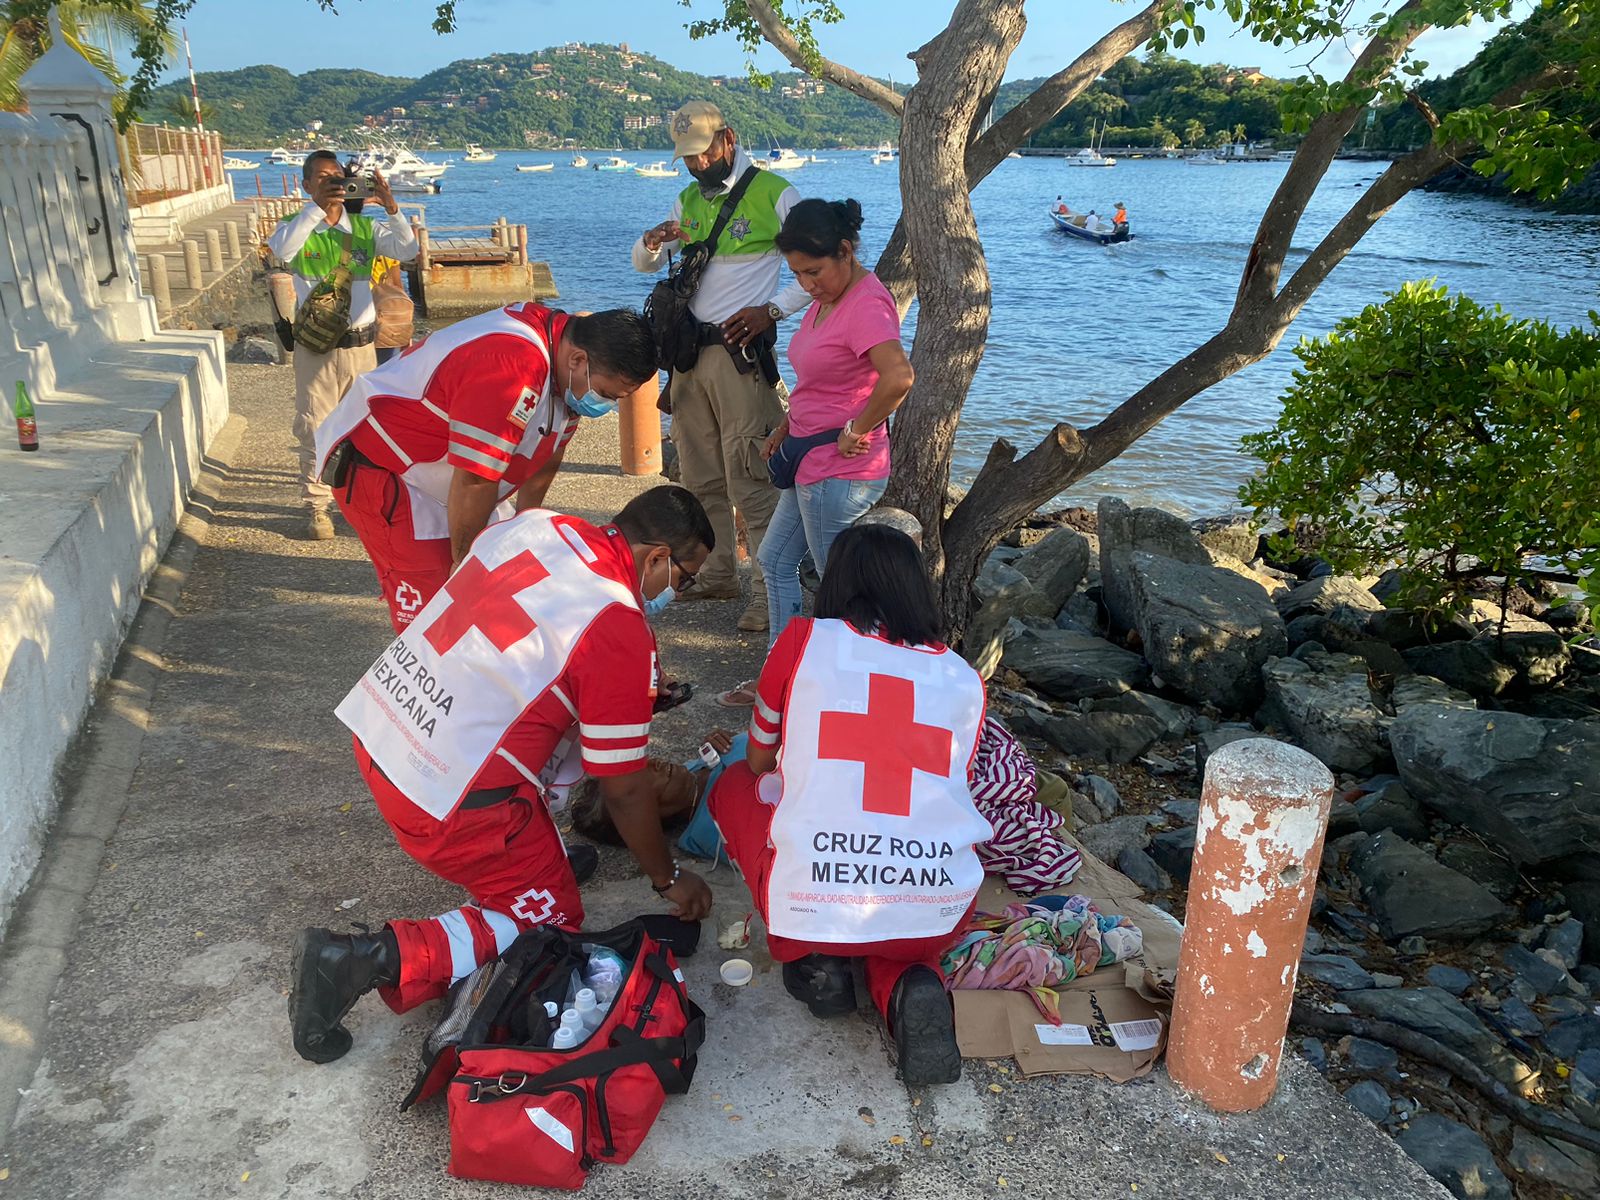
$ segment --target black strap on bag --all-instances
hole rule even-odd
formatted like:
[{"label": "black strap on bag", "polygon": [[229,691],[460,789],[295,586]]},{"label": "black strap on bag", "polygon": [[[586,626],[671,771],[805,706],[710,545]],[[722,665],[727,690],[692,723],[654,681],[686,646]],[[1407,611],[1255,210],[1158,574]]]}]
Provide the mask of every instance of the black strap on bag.
[{"label": "black strap on bag", "polygon": [[668,277],[653,286],[644,305],[644,316],[652,331],[658,367],[670,371],[692,370],[699,353],[699,325],[690,312],[690,302],[697,291],[706,266],[715,254],[720,237],[760,169],[752,165],[741,176],[726,196],[706,240],[686,244],[675,268],[669,267]]}]

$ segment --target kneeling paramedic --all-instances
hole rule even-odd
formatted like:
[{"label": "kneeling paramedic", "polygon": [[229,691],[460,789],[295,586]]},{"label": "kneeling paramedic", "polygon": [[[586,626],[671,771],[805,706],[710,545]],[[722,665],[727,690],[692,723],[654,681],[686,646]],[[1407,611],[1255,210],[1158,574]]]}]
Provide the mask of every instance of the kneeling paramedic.
[{"label": "kneeling paramedic", "polygon": [[435,874],[468,890],[473,902],[428,920],[393,920],[376,936],[305,929],[294,950],[289,1008],[295,1049],[310,1062],[330,1062],[348,1051],[352,1038],[340,1022],[360,995],[374,988],[397,1013],[444,994],[451,983],[501,954],[521,930],[544,924],[577,931],[584,919],[577,882],[548,807],[583,772],[595,778],[615,826],[654,888],[680,918],[699,921],[710,909],[711,893],[702,879],[676,865],[662,832],[647,754],[657,668],[654,638],[641,610],[646,597],[689,584],[713,547],[714,535],[703,508],[686,489],[664,485],[639,495],[603,528],[543,509],[523,512],[484,531],[444,587],[367,671],[336,712],[353,733],[357,765],[402,849]]},{"label": "kneeling paramedic", "polygon": [[372,560],[396,633],[401,632],[432,597],[490,519],[541,506],[581,417],[602,417],[657,372],[648,328],[639,314],[623,308],[574,317],[531,302],[494,310],[446,327],[357,379],[337,408],[317,429],[317,467]]}]

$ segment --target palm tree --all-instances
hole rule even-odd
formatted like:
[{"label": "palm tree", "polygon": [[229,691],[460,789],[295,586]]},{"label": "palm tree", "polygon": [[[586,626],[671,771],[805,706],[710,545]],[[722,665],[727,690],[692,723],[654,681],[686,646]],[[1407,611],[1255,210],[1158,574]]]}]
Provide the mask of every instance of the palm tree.
[{"label": "palm tree", "polygon": [[201,102],[197,110],[192,95],[186,93],[179,93],[172,97],[168,105],[168,112],[180,125],[189,126],[201,125],[214,126],[214,106]]},{"label": "palm tree", "polygon": [[1184,129],[1184,140],[1191,147],[1197,146],[1204,137],[1206,131],[1202,122],[1197,119],[1192,118],[1186,122]]},{"label": "palm tree", "polygon": [[[64,36],[69,45],[120,87],[127,78],[118,70],[109,48],[96,41],[116,39],[134,44],[141,36],[155,31],[163,51],[169,58],[177,53],[179,44],[176,37],[157,20],[154,4],[147,3],[130,4],[89,0],[62,0],[56,7]],[[50,45],[50,30],[45,15],[14,16],[10,5],[0,8],[0,109],[16,110],[24,107],[18,84],[22,76]]]}]

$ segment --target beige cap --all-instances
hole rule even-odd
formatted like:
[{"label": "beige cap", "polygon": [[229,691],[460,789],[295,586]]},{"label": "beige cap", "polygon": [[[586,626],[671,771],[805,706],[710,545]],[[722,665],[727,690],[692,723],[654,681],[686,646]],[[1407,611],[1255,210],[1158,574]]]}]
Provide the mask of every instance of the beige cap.
[{"label": "beige cap", "polygon": [[674,113],[671,122],[671,132],[674,144],[674,158],[690,157],[704,153],[710,146],[717,133],[727,126],[719,108],[710,101],[689,101]]}]

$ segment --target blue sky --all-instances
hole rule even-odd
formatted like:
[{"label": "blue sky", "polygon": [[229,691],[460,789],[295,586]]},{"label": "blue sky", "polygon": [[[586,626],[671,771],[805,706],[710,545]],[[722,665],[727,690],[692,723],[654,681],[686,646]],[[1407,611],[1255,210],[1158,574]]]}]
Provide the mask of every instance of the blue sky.
[{"label": "blue sky", "polygon": [[[312,0],[199,0],[187,22],[197,70],[228,70],[269,62],[297,72],[320,67],[360,67],[387,74],[418,76],[454,60],[503,51],[530,51],[570,40],[629,44],[685,68],[712,75],[742,72],[745,58],[732,36],[692,42],[684,26],[691,18],[721,11],[717,0],[696,0],[689,9],[672,0],[603,0],[585,5],[544,0],[458,0],[459,31],[441,38],[430,30],[434,0],[337,0],[338,16],[322,12]],[[902,80],[913,75],[906,54],[938,33],[954,7],[950,0],[840,0],[847,20],[823,32],[823,52],[861,71]],[[1011,62],[1008,78],[1052,73],[1134,10],[1131,5],[1103,0],[1044,0],[1029,7],[1029,30]],[[1256,65],[1273,75],[1295,75],[1310,57],[1311,50],[1265,47],[1229,26],[1222,14],[1209,14],[1207,42],[1185,54],[1198,61]],[[1431,34],[1421,48],[1432,73],[1449,71],[1469,60],[1490,31],[1481,27]],[[1339,45],[1318,60],[1324,72],[1349,61],[1349,50]],[[785,65],[770,49],[757,58],[767,68]]]}]

